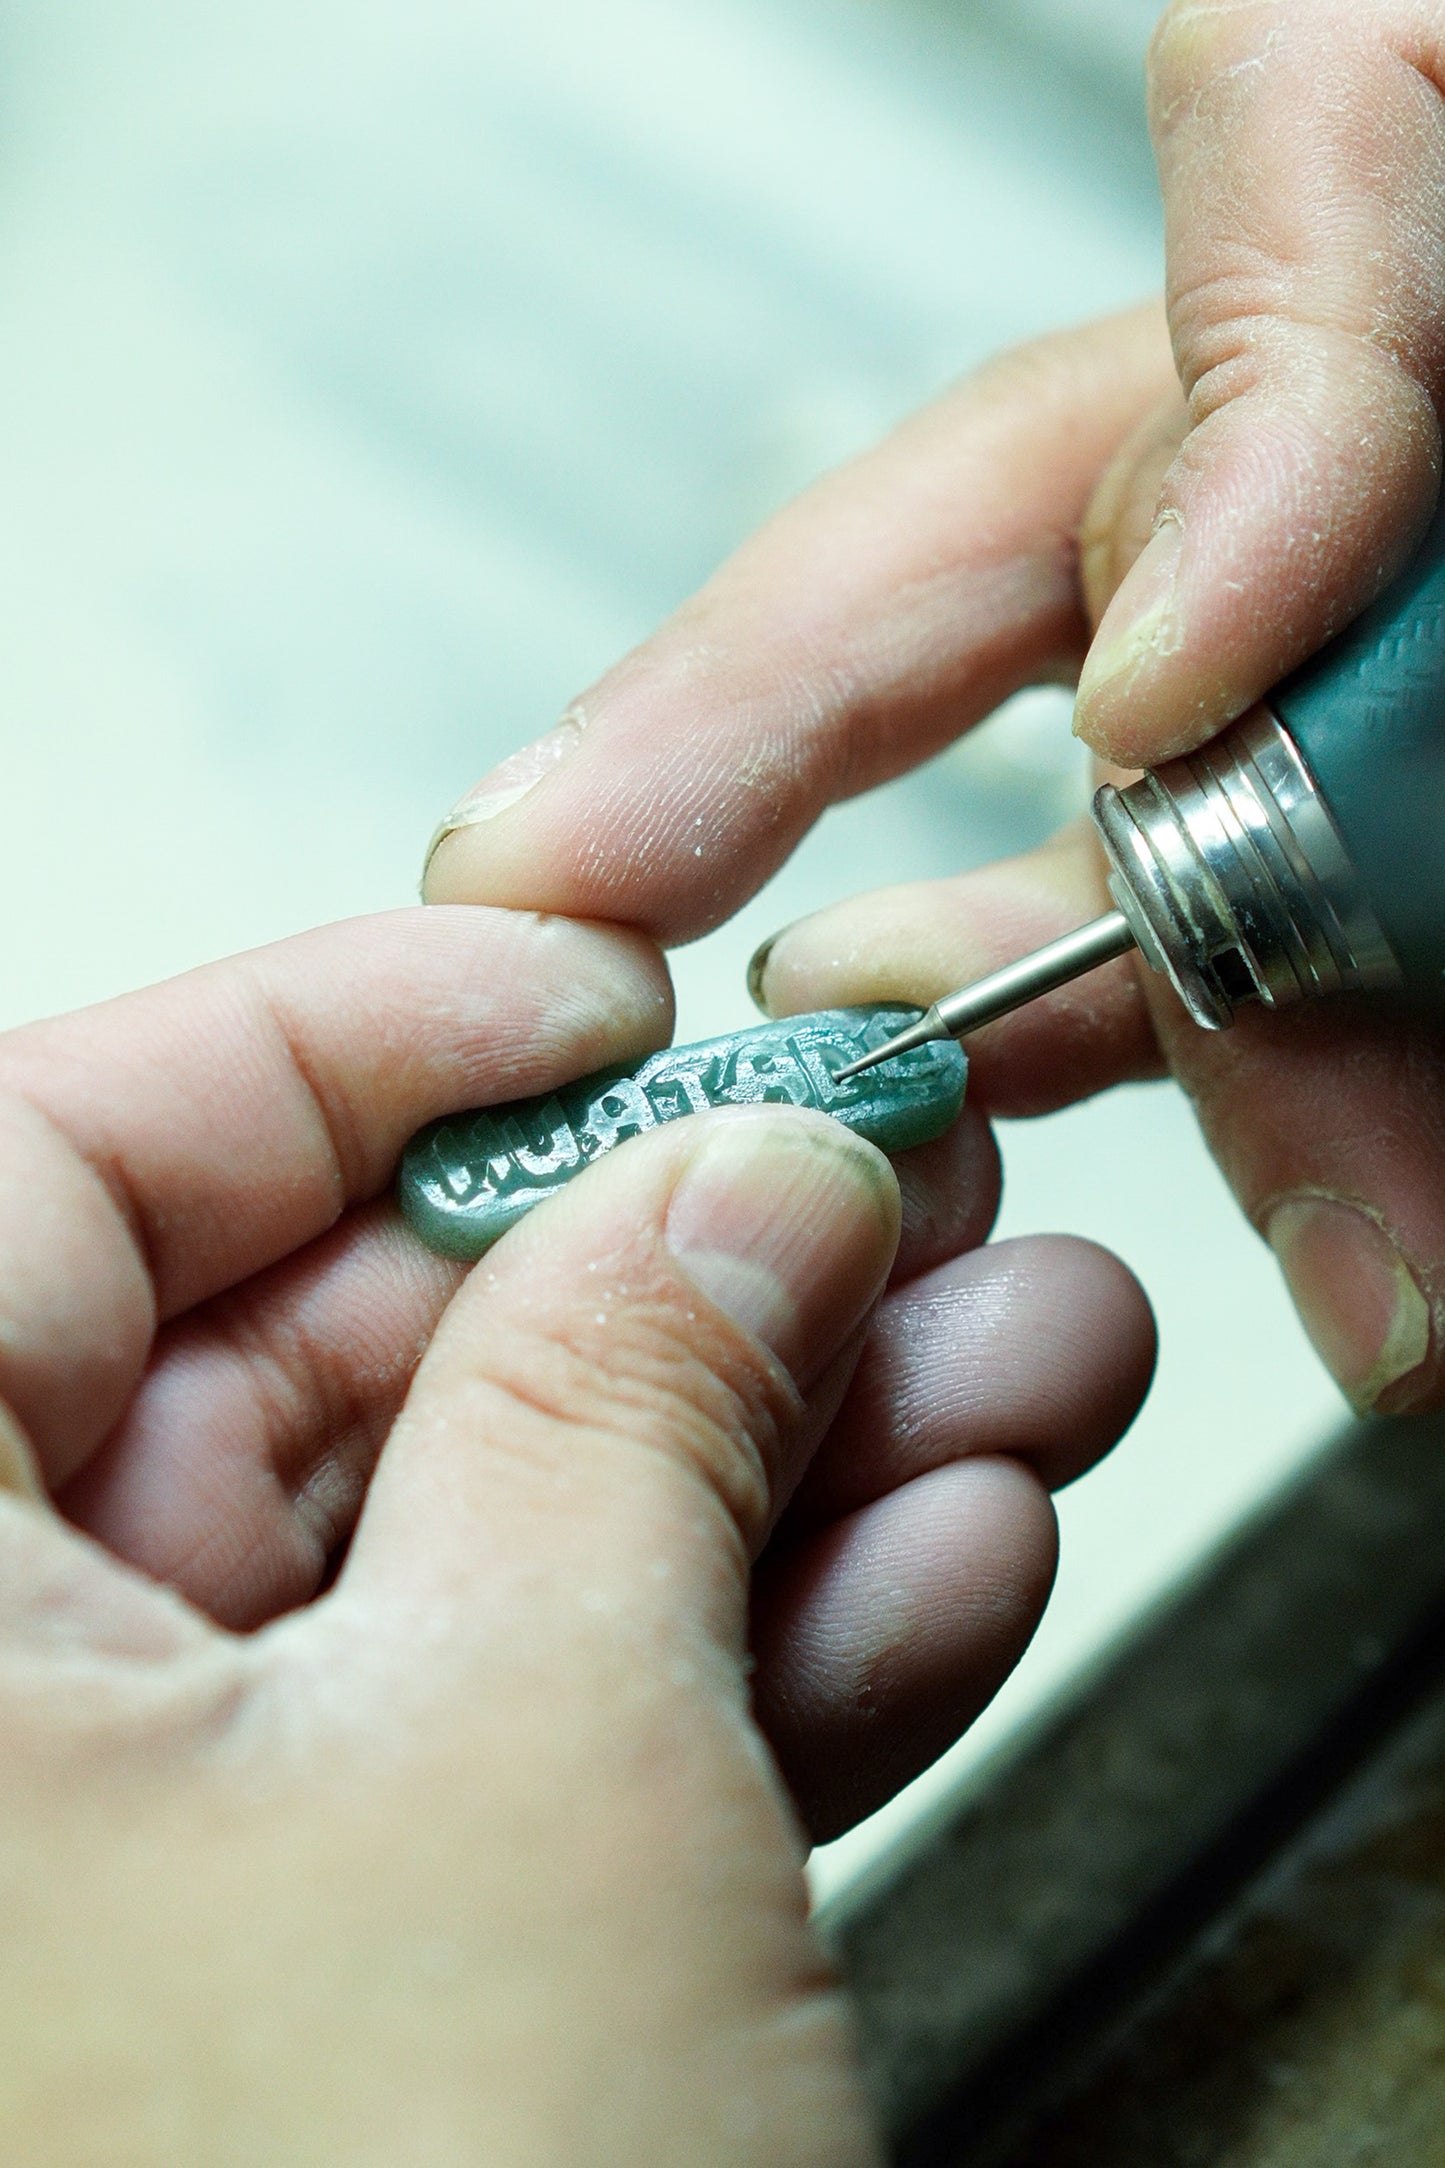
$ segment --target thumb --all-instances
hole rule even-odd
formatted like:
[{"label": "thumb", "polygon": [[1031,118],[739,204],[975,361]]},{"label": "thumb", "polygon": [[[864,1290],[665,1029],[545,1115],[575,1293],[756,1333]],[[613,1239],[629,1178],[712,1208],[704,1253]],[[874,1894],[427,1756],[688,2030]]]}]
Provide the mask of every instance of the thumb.
[{"label": "thumb", "polygon": [[885,1157],[825,1116],[751,1107],[703,1115],[630,1142],[521,1223],[472,1275],[447,1312],[380,1462],[342,1586],[400,1607],[411,1623],[423,1612],[450,1649],[495,1649],[494,1631],[597,1637],[600,1617],[652,1631],[686,1616],[740,1655],[745,1638],[747,1568],[842,1396],[864,1320],[885,1283],[900,1229],[897,1182]]},{"label": "thumb", "polygon": [[1151,55],[1151,119],[1164,189],[1171,331],[1191,426],[1164,479],[1151,539],[1107,610],[1081,677],[1076,728],[1094,748],[1122,766],[1141,766],[1191,749],[1235,717],[1375,597],[1429,522],[1439,485],[1440,441],[1435,404],[1445,363],[1445,314],[1439,234],[1445,211],[1445,134],[1439,111],[1445,68],[1440,9],[1413,0],[1177,0],[1162,19]]}]

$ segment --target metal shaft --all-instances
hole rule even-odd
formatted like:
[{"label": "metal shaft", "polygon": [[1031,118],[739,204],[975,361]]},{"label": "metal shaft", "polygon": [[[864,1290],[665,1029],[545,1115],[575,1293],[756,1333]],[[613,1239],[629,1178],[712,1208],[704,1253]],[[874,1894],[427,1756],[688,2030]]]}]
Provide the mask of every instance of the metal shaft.
[{"label": "metal shaft", "polygon": [[1135,947],[1135,936],[1122,912],[1114,911],[1076,930],[1027,957],[1006,966],[969,987],[939,1000],[917,1023],[836,1073],[838,1083],[932,1040],[963,1037]]}]

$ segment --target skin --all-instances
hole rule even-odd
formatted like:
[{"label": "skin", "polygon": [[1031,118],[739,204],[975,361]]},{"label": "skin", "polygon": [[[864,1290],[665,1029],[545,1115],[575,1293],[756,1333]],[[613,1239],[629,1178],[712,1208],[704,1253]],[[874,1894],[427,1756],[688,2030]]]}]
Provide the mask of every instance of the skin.
[{"label": "skin", "polygon": [[846,2168],[875,2159],[843,2005],[806,1918],[805,1835],[842,1829],[927,1763],[992,1693],[1036,1623],[1054,1566],[1051,1488],[1085,1469],[1133,1417],[1153,1361],[1149,1309],[1122,1265],[1062,1237],[980,1248],[998,1197],[997,1157],[978,1115],[893,1168],[827,1118],[767,1107],[693,1118],[629,1143],[516,1228],[470,1276],[418,1248],[387,1198],[401,1143],[441,1110],[532,1092],[665,1041],[672,1012],[660,953],[640,934],[523,913],[417,909],[319,932],[0,1041],[0,1899],[9,1928],[0,1946],[0,2130],[26,2168],[195,2168],[204,2164],[793,2163]]},{"label": "skin", "polygon": [[[430,899],[530,905],[616,920],[680,942],[717,923],[758,887],[825,807],[922,761],[1023,684],[1080,677],[1076,727],[1112,775],[1192,749],[1240,714],[1379,591],[1426,525],[1440,485],[1439,403],[1445,362],[1445,5],[1425,0],[1181,0],[1162,17],[1150,60],[1150,106],[1166,208],[1167,304],[1045,340],[993,362],[852,465],[825,479],[755,537],[652,639],[581,697],[562,731],[483,784],[433,850],[424,891]],[[1195,1031],[1161,983],[1126,960],[976,1037],[973,1092],[996,1113],[1030,1113],[1169,1066],[1195,1101],[1207,1137],[1251,1222],[1274,1244],[1308,1331],[1354,1405],[1390,1411],[1438,1404],[1445,1390],[1445,1042],[1421,1021],[1344,1002],[1276,1017],[1255,1014],[1218,1039]],[[879,995],[929,1001],[1106,907],[1099,858],[1083,831],[1009,866],[853,900],[779,933],[759,970],[762,1000],[775,1015]]]}]

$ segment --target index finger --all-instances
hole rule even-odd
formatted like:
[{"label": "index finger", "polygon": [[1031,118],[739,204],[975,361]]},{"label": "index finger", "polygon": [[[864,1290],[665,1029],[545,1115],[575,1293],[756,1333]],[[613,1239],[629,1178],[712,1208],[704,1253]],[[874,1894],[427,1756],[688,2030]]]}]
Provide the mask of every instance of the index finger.
[{"label": "index finger", "polygon": [[484,1100],[511,1098],[665,1042],[672,1016],[662,959],[635,934],[508,913],[411,909],[322,929],[65,1018],[5,1034],[0,1053],[0,1396],[25,1426],[52,1481],[60,1481],[114,1425],[141,1371],[156,1324],[259,1271],[326,1231],[347,1206],[383,1188],[411,1131],[438,1114]]},{"label": "index finger", "polygon": [[906,424],[875,451],[817,485],[762,530],[659,633],[602,679],[552,733],[487,777],[445,823],[425,876],[428,901],[519,905],[638,925],[665,942],[689,941],[733,913],[782,862],[823,809],[922,762],[1025,683],[1071,677],[1087,644],[1077,567],[1079,525],[1101,469],[1142,412],[1176,382],[1160,311],[1154,306],[1024,348],[994,363]]}]

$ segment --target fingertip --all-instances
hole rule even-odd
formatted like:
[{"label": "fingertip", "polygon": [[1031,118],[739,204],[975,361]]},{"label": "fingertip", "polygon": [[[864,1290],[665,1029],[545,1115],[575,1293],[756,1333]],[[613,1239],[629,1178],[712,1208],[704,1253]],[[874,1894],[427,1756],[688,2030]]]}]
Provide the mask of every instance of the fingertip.
[{"label": "fingertip", "polygon": [[15,1415],[4,1403],[0,1401],[0,1491],[37,1503],[48,1500],[48,1493],[40,1474],[33,1444]]},{"label": "fingertip", "polygon": [[996,1692],[1028,1645],[1048,1598],[1057,1562],[1057,1528],[1050,1498],[1028,1469],[1007,1459],[987,1459],[938,1469],[800,1543],[760,1570],[754,1610],[755,1699],[758,1716],[814,1841],[828,1841],[883,1804],[951,1745]]},{"label": "fingertip", "polygon": [[[1158,1323],[1147,1291],[1129,1266],[1112,1251],[1086,1238],[1072,1235],[1043,1235],[1026,1238],[1032,1249],[1031,1270],[1049,1283],[1053,1307],[1062,1320],[1058,1358],[1080,1380],[1088,1376],[1093,1357],[1093,1391],[1079,1396],[1059,1429],[1055,1450],[1033,1462],[1051,1488],[1058,1488],[1084,1473],[1123,1438],[1141,1410],[1153,1382],[1158,1356]],[[1107,1350],[1107,1361],[1099,1361],[1099,1350]]]},{"label": "fingertip", "polygon": [[766,981],[769,964],[774,947],[785,929],[780,929],[760,943],[750,958],[746,969],[745,980],[747,992],[756,1009],[770,1021],[774,1013],[769,1004]]},{"label": "fingertip", "polygon": [[1413,1005],[1340,996],[1278,1012],[1243,1013],[1227,1034],[1199,1033],[1160,1002],[1161,1032],[1211,1148],[1248,1219],[1274,1249],[1305,1332],[1356,1413],[1402,1414],[1440,1406],[1445,1395],[1445,1152],[1438,1113],[1445,1090],[1445,1042],[1436,1022]]},{"label": "fingertip", "polygon": [[440,825],[423,885],[426,901],[485,902],[639,923],[668,944],[693,939],[729,916],[775,870],[828,802],[883,782],[937,751],[1021,685],[1055,677],[1075,664],[1084,640],[1071,539],[1100,465],[1170,378],[1168,350],[1157,306],[1046,338],[998,359],[905,424],[893,436],[786,507],[654,635],[589,689],[568,719],[586,728],[559,749],[542,740],[478,785]]},{"label": "fingertip", "polygon": [[[1364,386],[1332,393],[1337,412],[1310,411],[1301,392],[1251,394],[1194,431],[1165,484],[1166,503],[1149,540],[1108,604],[1080,675],[1074,714],[1074,733],[1103,760],[1133,771],[1189,754],[1234,722],[1365,609],[1407,562],[1427,525],[1439,491],[1439,446],[1432,412],[1426,430],[1398,412],[1392,425]],[[1429,405],[1419,386],[1397,387],[1387,404]],[[1368,443],[1351,449],[1341,440],[1368,415]]]},{"label": "fingertip", "polygon": [[1430,1362],[1434,1335],[1431,1307],[1421,1284],[1380,1219],[1354,1201],[1317,1192],[1302,1192],[1279,1199],[1270,1209],[1262,1230],[1275,1253],[1310,1341],[1356,1413],[1411,1411],[1438,1398],[1438,1366]]},{"label": "fingertip", "polygon": [[[1429,390],[1369,335],[1283,318],[1251,327],[1243,352],[1208,375],[1220,380],[1194,392],[1194,424],[1164,477],[1149,539],[1108,603],[1080,674],[1074,730],[1102,759],[1140,769],[1193,751],[1253,706],[1372,602],[1407,561],[1428,524],[1440,490],[1440,431]],[[1127,491],[1115,489],[1117,517],[1127,521],[1136,509]],[[1096,565],[1107,554],[1097,529],[1091,541]]]},{"label": "fingertip", "polygon": [[1109,603],[1080,674],[1074,713],[1074,730],[1095,752],[1120,761],[1119,734],[1130,729],[1130,715],[1139,687],[1148,685],[1183,647],[1182,605],[1179,591],[1184,532],[1176,514],[1162,519]]},{"label": "fingertip", "polygon": [[504,872],[516,826],[501,819],[530,796],[578,749],[585,720],[584,710],[574,704],[552,730],[508,756],[462,796],[434,830],[425,854],[420,884],[422,901],[429,904],[496,902],[506,904],[512,900]]},{"label": "fingertip", "polygon": [[[787,926],[768,945],[762,997],[768,1012],[781,1016],[850,1003],[891,1000],[925,1006],[1068,933],[1110,908],[1099,841],[1091,823],[1081,819],[1034,852],[951,879],[885,889],[849,899]],[[1120,1081],[1161,1074],[1159,1049],[1133,960],[1119,958],[968,1038],[970,1104],[999,1117],[1050,1112]]]},{"label": "fingertip", "polygon": [[910,1279],[984,1243],[996,1219],[1002,1192],[1003,1174],[1000,1150],[989,1120],[980,1108],[967,1103],[957,1123],[940,1138],[897,1155],[892,1162],[901,1199],[901,1230],[893,1280]]},{"label": "fingertip", "polygon": [[695,1126],[690,1151],[669,1202],[664,1225],[665,1241],[690,1279],[749,1336],[761,1341],[783,1364],[805,1393],[877,1300],[896,1252],[901,1221],[898,1181],[883,1153],[827,1117],[759,1107],[731,1109]]},{"label": "fingertip", "polygon": [[[1081,677],[1078,734],[1105,758],[1142,767],[1192,750],[1249,708],[1369,604],[1403,562],[1430,516],[1441,470],[1437,407],[1445,374],[1438,273],[1440,212],[1445,204],[1445,139],[1440,131],[1441,50],[1421,25],[1432,9],[1358,6],[1347,0],[1178,0],[1163,11],[1149,54],[1150,112],[1165,206],[1170,335],[1191,427],[1166,474],[1142,474],[1112,509],[1132,519],[1148,494],[1156,532],[1106,612]],[[1181,539],[1171,581],[1160,518],[1178,523]],[[1095,566],[1110,566],[1092,517],[1084,526]]]},{"label": "fingertip", "polygon": [[1075,1480],[1114,1446],[1138,1414],[1152,1379],[1157,1345],[1153,1311],[1136,1277],[1111,1253],[1080,1237],[1035,1234],[1006,1240],[961,1256],[890,1292],[873,1321],[850,1390],[827,1442],[808,1471],[795,1502],[794,1518],[812,1525],[854,1510],[936,1467],[969,1458],[1008,1455],[1022,1462],[1052,1490]]},{"label": "fingertip", "polygon": [[[711,1111],[653,1129],[608,1152],[510,1229],[468,1279],[436,1334],[380,1463],[347,1573],[473,1585],[478,1542],[554,1560],[578,1540],[621,1605],[654,1597],[669,1613],[724,1637],[741,1601],[741,1577],[815,1444],[810,1394],[843,1386],[833,1373],[884,1286],[898,1237],[898,1188],[884,1155],[828,1117],[793,1107],[762,1105]],[[538,1499],[556,1526],[538,1533]]]}]

